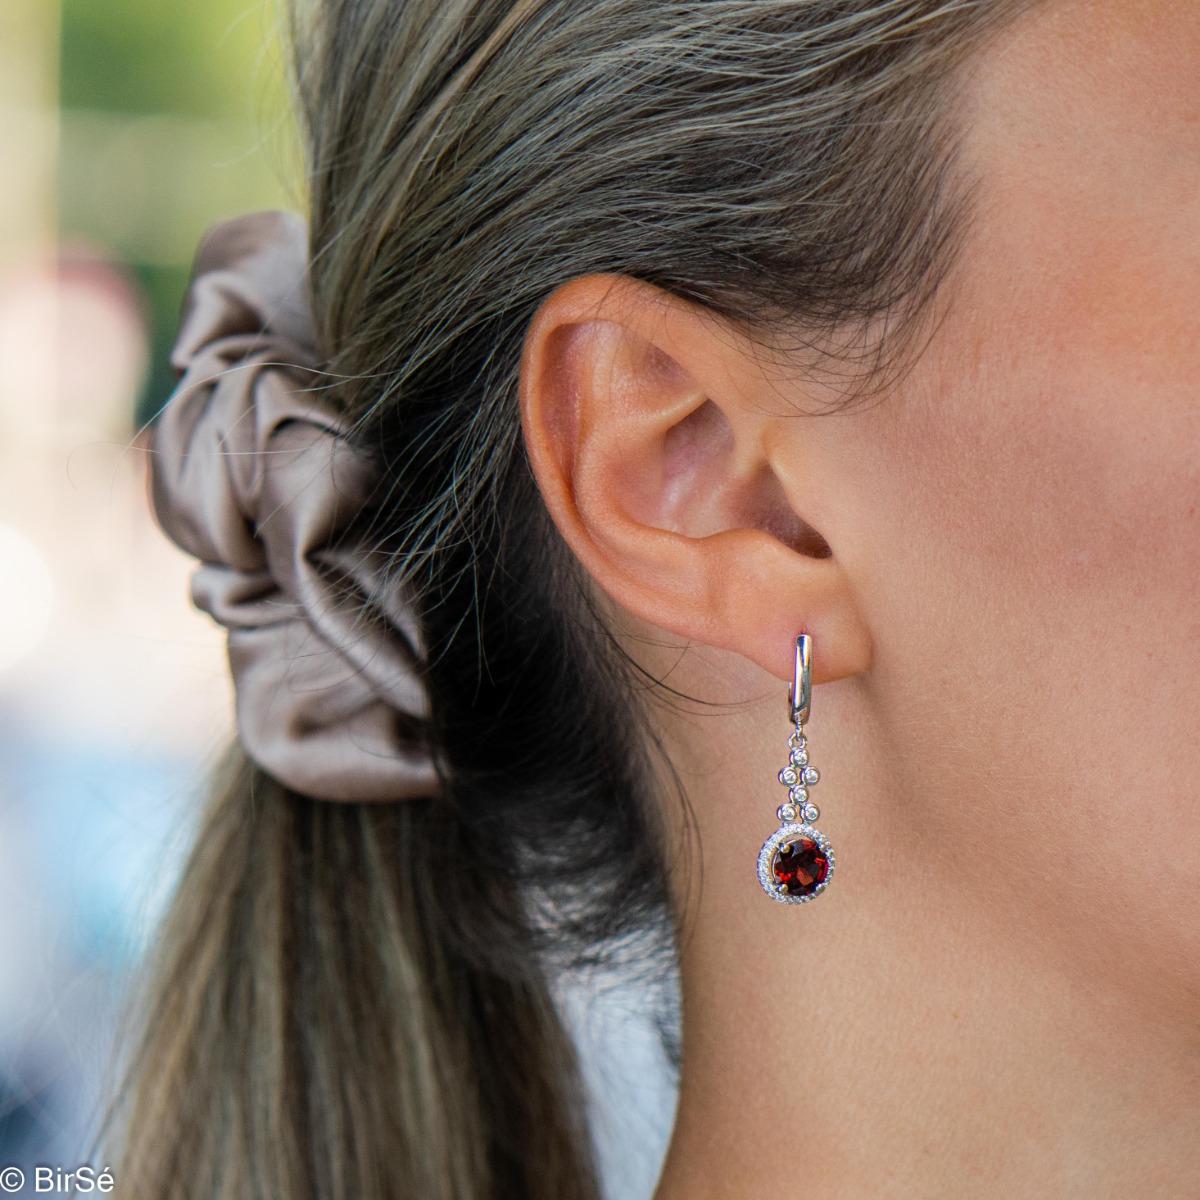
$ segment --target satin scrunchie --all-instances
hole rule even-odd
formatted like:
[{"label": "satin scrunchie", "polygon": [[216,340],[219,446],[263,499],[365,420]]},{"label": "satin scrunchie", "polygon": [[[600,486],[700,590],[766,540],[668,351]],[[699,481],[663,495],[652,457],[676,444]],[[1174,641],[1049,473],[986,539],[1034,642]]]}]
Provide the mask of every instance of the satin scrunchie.
[{"label": "satin scrunchie", "polygon": [[307,244],[304,223],[294,214],[268,211],[238,218],[210,229],[199,248],[171,361],[181,378],[152,431],[151,494],[157,520],[176,543],[201,560],[190,585],[193,602],[227,629],[239,738],[248,756],[288,787],[312,797],[343,801],[391,801],[432,795],[439,787],[425,733],[428,710],[416,614],[396,581],[383,587],[380,555],[341,537],[369,501],[379,476],[373,463],[346,439],[348,420],[322,403],[306,289]]}]

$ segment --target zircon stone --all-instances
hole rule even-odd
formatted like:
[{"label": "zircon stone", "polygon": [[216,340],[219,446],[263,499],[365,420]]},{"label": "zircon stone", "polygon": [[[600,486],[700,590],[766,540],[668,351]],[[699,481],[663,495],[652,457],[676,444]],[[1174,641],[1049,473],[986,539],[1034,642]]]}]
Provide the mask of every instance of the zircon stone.
[{"label": "zircon stone", "polygon": [[780,771],[778,777],[781,783],[788,786],[798,783],[799,773],[789,766]]},{"label": "zircon stone", "polygon": [[789,799],[794,805],[801,806],[807,802],[809,797],[806,789],[802,786],[796,786],[789,789]]},{"label": "zircon stone", "polygon": [[792,763],[798,766],[804,766],[808,761],[808,753],[806,748],[802,746],[794,748],[791,752],[790,757]]},{"label": "zircon stone", "polygon": [[802,776],[804,784],[811,786],[819,782],[820,778],[820,774],[817,768],[813,766],[806,766],[803,772]]},{"label": "zircon stone", "polygon": [[826,879],[829,868],[828,858],[817,842],[808,837],[800,836],[780,847],[775,854],[772,864],[772,872],[779,889],[789,895],[809,895]]}]

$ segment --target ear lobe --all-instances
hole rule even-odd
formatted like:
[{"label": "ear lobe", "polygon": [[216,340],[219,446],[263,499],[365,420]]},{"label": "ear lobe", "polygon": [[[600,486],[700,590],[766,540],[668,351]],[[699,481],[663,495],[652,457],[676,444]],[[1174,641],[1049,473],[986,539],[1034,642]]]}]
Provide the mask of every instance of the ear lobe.
[{"label": "ear lobe", "polygon": [[870,640],[839,562],[820,536],[789,505],[765,453],[773,418],[761,390],[769,387],[746,336],[709,311],[627,277],[596,275],[578,278],[558,289],[542,304],[526,335],[520,384],[523,433],[531,467],[555,525],[591,577],[617,604],[644,621],[682,637],[740,653],[782,679],[791,679],[796,633],[807,630],[813,638],[815,683],[861,672],[870,662]]}]

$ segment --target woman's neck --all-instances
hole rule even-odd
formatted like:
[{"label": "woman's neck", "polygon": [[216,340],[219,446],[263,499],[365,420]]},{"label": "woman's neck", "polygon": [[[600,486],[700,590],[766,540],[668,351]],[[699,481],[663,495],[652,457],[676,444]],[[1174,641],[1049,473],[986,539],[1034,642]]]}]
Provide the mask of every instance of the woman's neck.
[{"label": "woman's neck", "polygon": [[1162,989],[1137,994],[1135,962],[1111,961],[1112,991],[1086,985],[1087,974],[1038,922],[1038,904],[1009,903],[1017,889],[1033,890],[1053,867],[1012,846],[995,848],[1008,858],[1012,892],[971,890],[956,871],[953,848],[906,817],[881,739],[846,733],[867,726],[851,693],[830,688],[822,718],[809,730],[813,759],[822,769],[820,825],[838,852],[838,867],[826,893],[801,907],[775,904],[762,894],[754,871],[758,847],[775,826],[773,774],[781,764],[787,732],[779,699],[744,706],[731,716],[671,717],[667,734],[674,762],[690,764],[683,780],[696,818],[703,871],[694,857],[681,946],[684,1028],[679,1114],[656,1200],[821,1195],[829,1199],[1105,1200],[1122,1196],[1200,1196],[1200,1036],[1185,1006],[1151,1009]]}]

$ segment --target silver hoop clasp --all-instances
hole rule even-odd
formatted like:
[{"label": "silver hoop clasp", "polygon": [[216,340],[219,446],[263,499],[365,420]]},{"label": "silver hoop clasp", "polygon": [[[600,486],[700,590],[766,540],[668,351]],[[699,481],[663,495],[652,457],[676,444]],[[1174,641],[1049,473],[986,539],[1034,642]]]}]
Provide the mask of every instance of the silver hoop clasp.
[{"label": "silver hoop clasp", "polygon": [[789,709],[791,720],[798,726],[807,721],[809,717],[811,699],[811,665],[812,639],[809,634],[803,633],[796,637],[795,652],[794,679],[789,692]]}]

